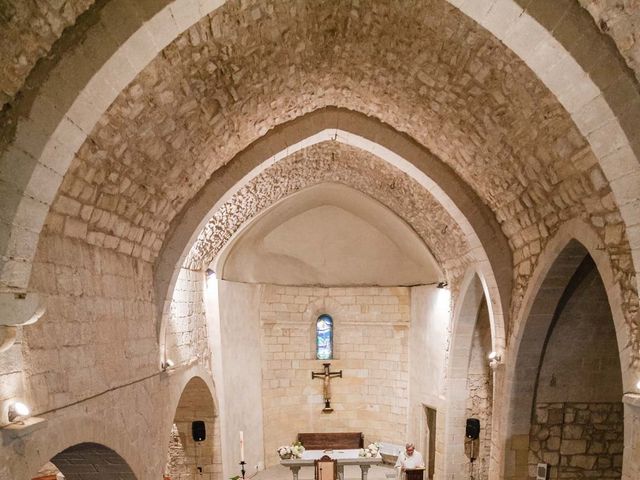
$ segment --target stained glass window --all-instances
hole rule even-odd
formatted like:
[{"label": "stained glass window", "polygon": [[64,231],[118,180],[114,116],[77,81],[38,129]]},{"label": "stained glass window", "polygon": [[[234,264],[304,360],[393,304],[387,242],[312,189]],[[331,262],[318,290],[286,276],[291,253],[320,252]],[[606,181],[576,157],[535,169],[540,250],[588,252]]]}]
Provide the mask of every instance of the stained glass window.
[{"label": "stained glass window", "polygon": [[321,314],[316,321],[316,357],[320,360],[327,360],[333,358],[333,321],[331,316],[327,314]]}]

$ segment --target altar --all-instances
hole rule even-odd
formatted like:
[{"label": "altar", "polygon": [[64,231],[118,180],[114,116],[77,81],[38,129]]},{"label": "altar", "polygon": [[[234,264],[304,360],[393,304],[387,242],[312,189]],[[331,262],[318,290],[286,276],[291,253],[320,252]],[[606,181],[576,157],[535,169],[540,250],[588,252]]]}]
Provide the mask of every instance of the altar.
[{"label": "altar", "polygon": [[314,461],[326,455],[332,459],[337,460],[337,466],[338,480],[344,480],[344,466],[349,465],[356,465],[360,467],[362,480],[367,480],[367,475],[369,468],[373,465],[377,465],[382,464],[382,457],[359,457],[360,449],[343,449],[341,450],[305,450],[301,458],[281,460],[280,464],[291,469],[293,476],[293,480],[298,480],[298,474],[301,467],[314,467]]}]

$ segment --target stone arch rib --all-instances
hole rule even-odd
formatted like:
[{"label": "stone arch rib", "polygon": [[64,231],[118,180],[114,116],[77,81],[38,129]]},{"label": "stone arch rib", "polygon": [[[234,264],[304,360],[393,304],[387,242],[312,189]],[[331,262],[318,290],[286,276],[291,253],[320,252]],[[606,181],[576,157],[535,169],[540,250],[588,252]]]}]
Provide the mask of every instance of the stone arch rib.
[{"label": "stone arch rib", "polygon": [[[611,261],[600,246],[601,242],[593,230],[584,222],[573,220],[564,225],[549,242],[528,288],[522,307],[514,320],[515,326],[509,341],[510,348],[507,353],[503,396],[505,408],[502,412],[504,451],[506,457],[505,468],[514,465],[508,460],[528,446],[530,414],[534,399],[536,374],[546,339],[557,309],[569,282],[587,256],[592,258],[603,281],[615,329],[622,372],[623,391],[632,391],[637,374],[633,368],[637,361],[633,331],[625,321],[621,288],[615,281]],[[625,459],[633,457],[630,449],[625,454],[623,477],[635,467]],[[519,473],[507,470],[504,478],[512,478]]]},{"label": "stone arch rib", "polygon": [[499,299],[493,307],[493,314],[498,320],[500,342],[504,339],[502,313],[507,310],[511,287],[512,257],[508,243],[497,221],[490,210],[470,188],[445,164],[406,135],[375,119],[346,109],[329,107],[309,113],[275,128],[247,148],[226,165],[217,170],[205,185],[174,220],[155,266],[155,286],[158,318],[162,319],[158,326],[159,335],[162,342],[165,312],[169,307],[177,274],[197,236],[216,209],[231,193],[253,177],[261,170],[300,148],[332,135],[337,139],[360,147],[399,167],[429,190],[461,226],[469,244],[471,256],[477,260],[492,293],[492,298]]},{"label": "stone arch rib", "polygon": [[[48,71],[35,93],[24,100],[25,117],[19,119],[13,138],[4,150],[2,162],[9,165],[19,162],[23,173],[19,179],[5,173],[1,178],[7,183],[5,226],[9,231],[0,247],[4,255],[0,278],[0,284],[9,289],[25,290],[27,286],[35,247],[28,246],[35,243],[52,200],[77,148],[82,144],[100,116],[121,90],[159,52],[183,31],[223,4],[223,0],[167,0],[149,5],[118,0],[101,3],[95,11],[96,20],[84,33],[86,41]],[[558,97],[592,145],[609,180],[629,230],[635,266],[640,264],[640,217],[638,205],[640,194],[640,170],[633,146],[639,144],[627,128],[638,109],[630,100],[619,106],[603,90],[594,71],[595,84],[581,65],[588,60],[575,49],[579,41],[569,42],[564,34],[562,45],[552,34],[570,29],[574,12],[565,12],[562,5],[551,9],[551,16],[536,14],[535,4],[509,0],[449,0],[449,2],[501,40],[522,58]],[[589,41],[601,51],[597,29],[594,25],[582,22],[583,27],[589,27]],[[625,91],[638,97],[625,83]]]}]

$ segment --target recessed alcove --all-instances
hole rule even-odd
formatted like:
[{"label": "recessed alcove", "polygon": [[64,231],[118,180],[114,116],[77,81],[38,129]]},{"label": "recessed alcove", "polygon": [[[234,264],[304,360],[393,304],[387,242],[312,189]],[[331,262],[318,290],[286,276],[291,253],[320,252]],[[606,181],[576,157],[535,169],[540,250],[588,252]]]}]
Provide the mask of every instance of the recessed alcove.
[{"label": "recessed alcove", "polygon": [[279,202],[243,228],[220,256],[214,268],[219,278],[231,281],[288,285],[353,286],[359,285],[386,286],[427,284],[442,279],[441,271],[426,245],[411,227],[394,213],[374,199],[349,187],[334,183],[322,183],[308,188]]}]

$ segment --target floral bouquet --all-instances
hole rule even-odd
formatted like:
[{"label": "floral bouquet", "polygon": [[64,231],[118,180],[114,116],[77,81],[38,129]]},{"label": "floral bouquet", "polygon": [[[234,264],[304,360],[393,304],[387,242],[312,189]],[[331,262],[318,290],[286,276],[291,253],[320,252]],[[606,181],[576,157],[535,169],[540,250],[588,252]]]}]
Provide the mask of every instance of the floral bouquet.
[{"label": "floral bouquet", "polygon": [[370,443],[366,448],[360,449],[359,454],[360,457],[373,458],[378,457],[379,453],[380,447],[378,443]]},{"label": "floral bouquet", "polygon": [[277,450],[277,452],[281,459],[300,458],[305,450],[303,446],[300,442],[296,442],[291,445],[280,446]]}]

